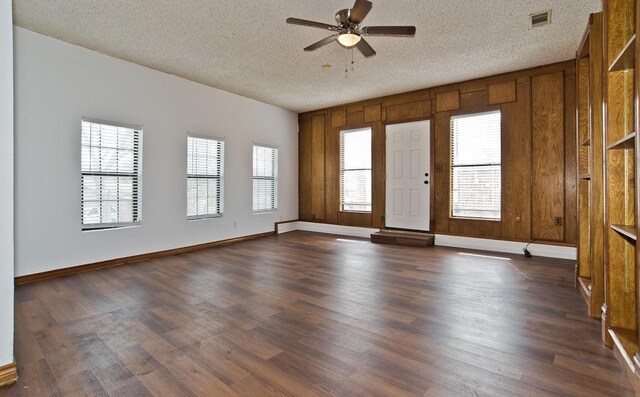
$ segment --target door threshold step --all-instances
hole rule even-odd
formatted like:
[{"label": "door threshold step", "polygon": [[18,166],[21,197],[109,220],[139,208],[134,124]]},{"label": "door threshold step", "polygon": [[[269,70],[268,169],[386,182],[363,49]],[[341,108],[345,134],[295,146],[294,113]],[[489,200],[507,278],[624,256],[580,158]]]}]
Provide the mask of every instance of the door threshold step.
[{"label": "door threshold step", "polygon": [[421,232],[383,230],[379,232],[371,234],[371,242],[375,243],[419,247],[427,247],[435,245],[434,244],[435,235]]}]

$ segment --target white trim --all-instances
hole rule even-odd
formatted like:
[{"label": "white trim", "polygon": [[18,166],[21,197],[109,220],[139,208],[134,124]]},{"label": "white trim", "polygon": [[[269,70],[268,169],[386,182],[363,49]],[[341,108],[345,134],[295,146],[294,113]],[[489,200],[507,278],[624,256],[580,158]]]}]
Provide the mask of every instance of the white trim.
[{"label": "white trim", "polygon": [[143,130],[143,125],[130,124],[110,121],[94,118],[83,116],[80,121],[96,124],[101,124],[119,128],[125,128],[140,132]]},{"label": "white trim", "polygon": [[[309,231],[313,232],[347,236],[369,238],[371,234],[380,231],[376,228],[370,228],[349,226],[329,224],[299,221],[279,225],[279,231],[285,225],[287,225],[285,229],[287,232],[295,230]],[[282,231],[283,234],[286,231]]]},{"label": "white trim", "polygon": [[295,222],[290,222],[282,223],[278,224],[278,235],[298,230],[298,221],[293,221]]},{"label": "white trim", "polygon": [[[523,242],[507,241],[478,238],[444,235],[437,234],[435,238],[435,245],[440,246],[460,248],[516,254],[523,254],[523,248],[528,244]],[[561,246],[533,243],[528,248],[533,256],[550,257],[563,259],[576,260],[577,256],[577,251],[575,247]]]},{"label": "white trim", "polygon": [[[435,234],[435,245],[440,246],[485,251],[489,251],[516,254],[523,254],[523,248],[528,244],[524,242],[509,241],[467,237]],[[297,230],[338,235],[369,238],[371,234],[380,231],[376,228],[370,228],[338,225],[312,222],[297,221],[293,222],[283,223],[278,225],[278,234],[286,233]],[[576,247],[550,245],[546,244],[532,243],[528,248],[533,256],[548,257],[563,259],[576,260],[577,256],[577,252]]]}]

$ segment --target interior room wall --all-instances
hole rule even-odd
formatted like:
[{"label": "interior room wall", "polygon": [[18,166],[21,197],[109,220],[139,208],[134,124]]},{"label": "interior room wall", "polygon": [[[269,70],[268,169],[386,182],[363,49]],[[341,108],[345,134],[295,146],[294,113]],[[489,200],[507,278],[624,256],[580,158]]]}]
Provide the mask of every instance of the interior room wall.
[{"label": "interior room wall", "polygon": [[[385,125],[431,119],[431,220],[429,230],[437,234],[518,241],[534,240],[551,244],[575,245],[576,239],[575,65],[573,60],[520,71],[343,105],[300,114],[299,162],[300,172],[299,219],[305,221],[364,227],[385,227]],[[481,112],[500,108],[502,115],[502,212],[500,221],[455,219],[450,216],[450,120],[453,115]],[[340,207],[340,179],[339,132],[345,129],[372,127],[372,213],[341,212]]]},{"label": "interior room wall", "polygon": [[[20,276],[62,268],[272,231],[274,222],[298,218],[297,117],[296,113],[110,57],[20,28],[15,28],[16,202],[16,275]],[[82,116],[143,126],[143,145],[142,226],[86,232],[81,231],[80,151],[81,120]],[[186,215],[186,132],[225,138],[224,216],[220,218],[188,221]],[[278,211],[272,213],[252,214],[252,146],[254,142],[279,147]]]},{"label": "interior room wall", "polygon": [[14,308],[14,206],[14,153],[13,78],[13,46],[12,13],[11,1],[0,1],[0,8],[0,367],[13,362]]}]

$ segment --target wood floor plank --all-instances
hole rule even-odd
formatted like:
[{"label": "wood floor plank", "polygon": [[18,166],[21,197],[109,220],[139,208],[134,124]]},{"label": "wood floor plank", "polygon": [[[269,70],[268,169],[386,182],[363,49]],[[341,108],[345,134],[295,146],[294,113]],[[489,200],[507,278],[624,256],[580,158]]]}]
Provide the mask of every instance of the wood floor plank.
[{"label": "wood floor plank", "polygon": [[271,237],[23,285],[16,287],[15,353],[19,376],[17,384],[0,389],[0,397],[98,395],[121,396],[405,396],[633,396],[633,392],[611,351],[600,343],[600,323],[585,315],[584,301],[573,285],[574,261],[479,252],[441,247],[419,248],[372,244],[366,240],[298,231]]}]

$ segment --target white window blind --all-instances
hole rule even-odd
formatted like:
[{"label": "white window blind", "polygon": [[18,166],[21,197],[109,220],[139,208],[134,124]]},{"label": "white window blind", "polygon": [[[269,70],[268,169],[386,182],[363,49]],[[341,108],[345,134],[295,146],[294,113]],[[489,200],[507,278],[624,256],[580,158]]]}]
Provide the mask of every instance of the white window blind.
[{"label": "white window blind", "polygon": [[82,118],[81,150],[81,167],[82,181],[81,191],[82,221],[83,229],[109,228],[141,223],[140,191],[141,187],[141,150],[142,128],[134,126],[128,126]]},{"label": "white window blind", "polygon": [[342,131],[340,136],[341,158],[341,207],[343,211],[355,211],[370,212],[372,199],[371,142],[372,139],[371,128],[346,131]]},{"label": "white window blind", "polygon": [[187,217],[193,219],[222,215],[223,209],[223,184],[224,141],[188,136],[187,141]]},{"label": "white window blind", "polygon": [[451,117],[451,156],[452,174],[451,199],[452,217],[492,219],[500,220],[501,216],[501,115],[500,111],[487,112],[460,116]]},{"label": "white window blind", "polygon": [[277,209],[277,186],[278,164],[278,149],[264,146],[254,145],[253,148],[253,212],[267,212]]}]

